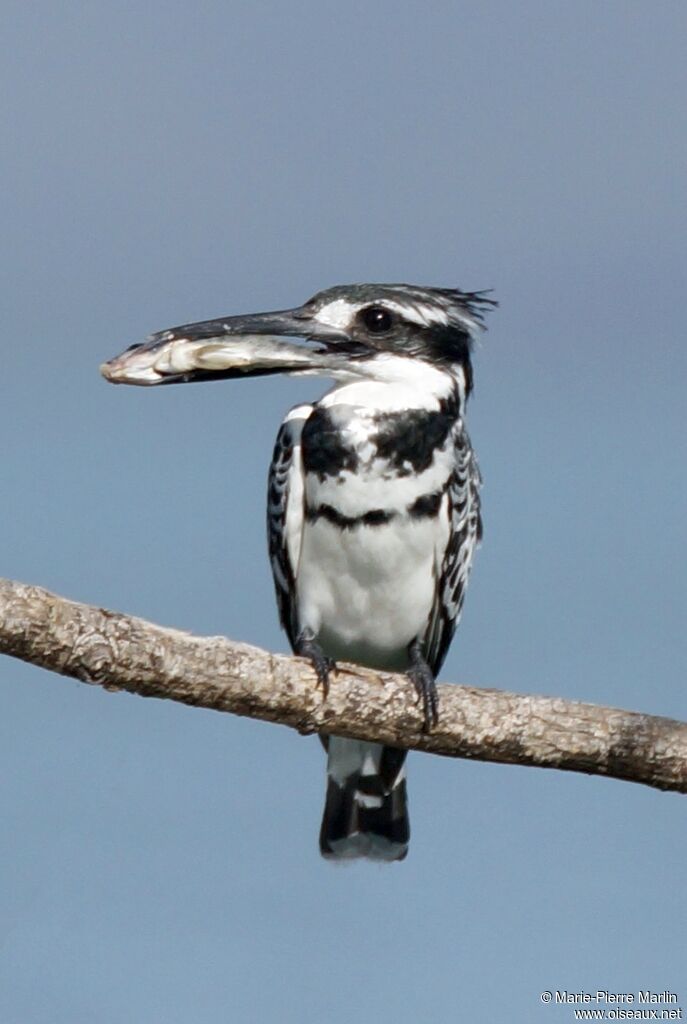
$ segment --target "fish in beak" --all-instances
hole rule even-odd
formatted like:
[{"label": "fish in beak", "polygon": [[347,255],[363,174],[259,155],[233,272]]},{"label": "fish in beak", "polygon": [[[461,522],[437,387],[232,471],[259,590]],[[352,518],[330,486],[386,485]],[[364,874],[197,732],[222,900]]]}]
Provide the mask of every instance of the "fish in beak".
[{"label": "fish in beak", "polygon": [[[217,379],[227,379],[279,373],[326,375],[341,370],[348,361],[343,350],[347,337],[342,331],[313,321],[311,312],[306,306],[295,309],[230,317],[179,326],[151,335],[143,342],[132,346],[100,367],[101,373],[109,382],[145,386]],[[304,339],[300,343],[283,340],[285,338]]]}]

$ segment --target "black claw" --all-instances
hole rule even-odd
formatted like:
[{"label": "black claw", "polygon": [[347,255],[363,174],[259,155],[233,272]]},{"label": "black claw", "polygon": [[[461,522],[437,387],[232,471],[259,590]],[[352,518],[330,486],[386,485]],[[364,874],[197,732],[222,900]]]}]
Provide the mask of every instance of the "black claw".
[{"label": "black claw", "polygon": [[430,733],[432,727],[438,723],[438,694],[433,673],[423,655],[419,641],[414,640],[408,648],[411,664],[406,673],[415,688],[419,699],[423,703],[424,719],[423,730]]},{"label": "black claw", "polygon": [[298,637],[295,646],[295,654],[308,659],[311,663],[317,675],[318,684],[322,687],[324,698],[328,697],[329,687],[329,676],[332,671],[336,671],[336,662],[325,655],[320,646],[316,641],[311,630],[305,628]]}]

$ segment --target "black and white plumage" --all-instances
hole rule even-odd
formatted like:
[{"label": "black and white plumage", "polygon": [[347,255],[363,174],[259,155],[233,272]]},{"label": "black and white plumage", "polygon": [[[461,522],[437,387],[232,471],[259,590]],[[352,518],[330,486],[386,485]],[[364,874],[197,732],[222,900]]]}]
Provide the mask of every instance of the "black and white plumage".
[{"label": "black and white plumage", "polygon": [[[478,465],[465,426],[465,404],[472,387],[471,347],[487,306],[495,304],[483,294],[414,286],[365,284],[329,288],[295,310],[226,318],[177,328],[155,335],[105,365],[102,372],[113,382],[153,384],[283,372],[333,377],[335,386],[313,405],[301,405],[288,412],[277,437],[268,485],[268,540],[280,617],[294,652],[311,659],[325,691],[336,660],[409,674],[423,704],[426,728],[432,728],[438,713],[435,682],[459,619],[475,547],[481,536]],[[326,857],[395,860],[405,857],[409,840],[403,750],[332,736],[322,738],[328,750],[328,790],[319,846]],[[283,341],[283,336],[305,338],[305,344]]]}]

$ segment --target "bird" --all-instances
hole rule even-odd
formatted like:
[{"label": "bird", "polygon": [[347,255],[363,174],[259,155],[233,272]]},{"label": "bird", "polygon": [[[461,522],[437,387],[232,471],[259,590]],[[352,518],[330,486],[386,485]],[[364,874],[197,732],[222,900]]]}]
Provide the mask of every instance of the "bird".
[{"label": "bird", "polygon": [[[278,432],[268,478],[267,513],[268,547],[280,620],[294,653],[310,660],[326,698],[331,675],[341,660],[381,671],[405,672],[415,688],[427,732],[437,724],[439,713],[436,679],[458,624],[476,547],[482,538],[481,475],[465,422],[466,403],[473,389],[472,353],[476,338],[485,328],[485,313],[497,304],[488,292],[403,284],[360,284],[331,286],[294,309],[225,317],[184,325],[153,334],[100,367],[107,381],[145,386],[276,374],[325,377],[334,383],[319,400],[290,409]],[[327,787],[319,843],[323,857],[341,861],[360,858],[391,863],[406,858],[410,839],[404,749],[332,735],[320,736],[327,753]]]}]

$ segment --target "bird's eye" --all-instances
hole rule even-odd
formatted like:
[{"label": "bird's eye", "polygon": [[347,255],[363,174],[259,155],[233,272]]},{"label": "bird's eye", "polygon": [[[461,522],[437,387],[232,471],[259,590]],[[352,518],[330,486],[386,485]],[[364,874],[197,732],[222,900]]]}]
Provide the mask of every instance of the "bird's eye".
[{"label": "bird's eye", "polygon": [[390,312],[386,308],[379,306],[370,306],[363,309],[360,314],[360,318],[369,332],[375,334],[380,334],[388,332],[391,328],[393,324],[393,318]]}]

